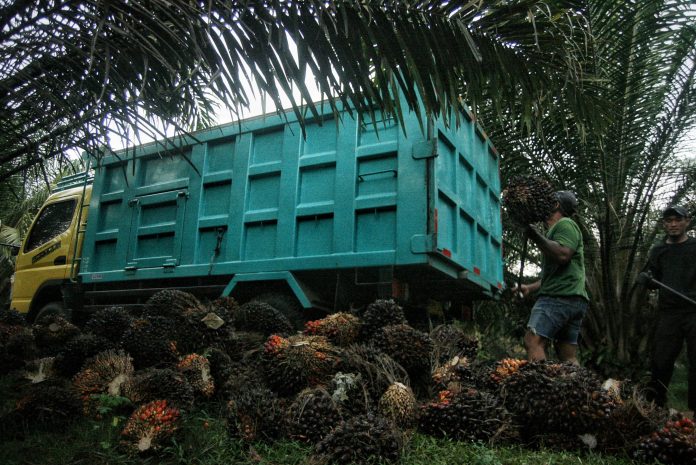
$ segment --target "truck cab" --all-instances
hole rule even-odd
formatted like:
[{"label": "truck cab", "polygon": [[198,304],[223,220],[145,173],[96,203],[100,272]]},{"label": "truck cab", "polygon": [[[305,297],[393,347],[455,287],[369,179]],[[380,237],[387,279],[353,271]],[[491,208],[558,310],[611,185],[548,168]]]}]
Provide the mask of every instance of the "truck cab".
[{"label": "truck cab", "polygon": [[13,282],[11,308],[26,314],[30,322],[43,314],[64,312],[63,295],[66,284],[76,276],[82,244],[82,233],[86,222],[87,208],[91,194],[91,186],[83,173],[63,179],[48,198],[35,218],[17,254]]}]

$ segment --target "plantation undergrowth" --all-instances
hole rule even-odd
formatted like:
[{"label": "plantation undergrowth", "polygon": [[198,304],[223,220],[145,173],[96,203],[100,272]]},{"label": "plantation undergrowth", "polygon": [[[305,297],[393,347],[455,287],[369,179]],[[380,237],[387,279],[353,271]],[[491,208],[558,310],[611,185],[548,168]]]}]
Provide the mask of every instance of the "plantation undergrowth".
[{"label": "plantation undergrowth", "polygon": [[[248,444],[228,437],[225,425],[200,411],[186,417],[179,438],[161,451],[144,455],[134,455],[119,447],[120,429],[125,419],[96,421],[80,420],[64,430],[56,432],[35,432],[20,439],[0,440],[0,463],[7,465],[42,464],[46,465],[85,464],[93,465],[180,464],[216,465],[222,464],[259,465],[288,465],[311,464],[311,447],[294,441],[280,441],[273,444],[254,443]],[[449,465],[458,464],[481,465],[518,465],[535,464],[558,465],[625,465],[634,463],[627,458],[614,457],[588,453],[579,455],[573,453],[542,450],[531,450],[520,447],[488,447],[482,444],[432,438],[421,434],[414,434],[405,449],[399,465]],[[373,463],[380,464],[379,457]]]},{"label": "plantation undergrowth", "polygon": [[[121,432],[127,419],[125,416],[111,415],[107,406],[101,421],[80,417],[60,431],[18,431],[13,434],[0,436],[0,463],[4,465],[53,465],[82,464],[89,465],[186,464],[209,465],[231,464],[248,465],[289,465],[312,464],[312,447],[295,441],[278,441],[272,444],[250,443],[231,438],[219,414],[223,406],[210,401],[205,407],[184,415],[181,430],[171,444],[161,450],[144,454],[134,454],[121,445]],[[415,433],[406,444],[399,465],[449,465],[458,464],[481,465],[529,465],[534,464],[557,465],[626,465],[635,463],[628,458],[589,453],[582,454],[544,450],[531,450],[520,446],[490,447],[484,444],[436,438]],[[0,415],[7,413],[21,396],[17,389],[17,378],[12,376],[0,377]],[[375,464],[384,463],[375,457]]]}]

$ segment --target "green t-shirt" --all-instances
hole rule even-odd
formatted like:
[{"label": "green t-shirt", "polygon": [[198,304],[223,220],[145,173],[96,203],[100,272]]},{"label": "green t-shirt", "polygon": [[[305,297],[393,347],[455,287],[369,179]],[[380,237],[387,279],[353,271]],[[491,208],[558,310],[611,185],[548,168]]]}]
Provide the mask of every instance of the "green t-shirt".
[{"label": "green t-shirt", "polygon": [[589,300],[585,287],[585,275],[584,258],[582,234],[579,227],[572,219],[564,217],[552,226],[546,234],[547,238],[575,251],[570,260],[567,264],[562,265],[543,257],[542,264],[542,280],[539,294],[550,296],[580,296]]}]

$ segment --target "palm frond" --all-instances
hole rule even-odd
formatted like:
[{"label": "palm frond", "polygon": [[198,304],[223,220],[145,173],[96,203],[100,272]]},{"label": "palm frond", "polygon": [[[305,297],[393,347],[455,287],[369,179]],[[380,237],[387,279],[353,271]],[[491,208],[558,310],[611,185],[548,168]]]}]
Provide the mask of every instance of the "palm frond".
[{"label": "palm frond", "polygon": [[[696,127],[696,112],[693,103],[696,96],[696,28],[692,25],[696,11],[692,2],[653,0],[635,1],[589,0],[586,10],[592,36],[591,49],[582,68],[591,72],[595,81],[583,90],[594,97],[593,109],[601,113],[602,118],[580,114],[574,109],[585,108],[572,104],[575,92],[563,92],[549,97],[553,103],[534,116],[533,133],[523,130],[526,124],[520,106],[501,112],[491,101],[481,114],[490,121],[489,131],[503,157],[502,174],[528,172],[545,176],[558,187],[574,190],[582,201],[582,219],[586,229],[587,276],[594,309],[589,315],[585,341],[590,346],[599,339],[625,361],[635,346],[626,341],[645,329],[633,282],[656,235],[656,213],[668,201],[688,201],[696,196],[692,163],[678,158],[679,147],[686,135]],[[603,124],[577,124],[578,115]]]},{"label": "palm frond", "polygon": [[0,11],[0,126],[2,179],[77,147],[94,151],[113,137],[160,138],[167,135],[166,125],[181,133],[211,124],[218,102],[236,115],[256,98],[247,89],[251,83],[278,108],[285,93],[301,122],[306,116],[300,105],[308,103],[308,115],[316,116],[305,77],[311,73],[328,106],[349,105],[360,113],[373,111],[373,104],[396,117],[401,109],[394,99],[403,93],[410,108],[448,116],[445,106],[458,104],[462,91],[469,102],[494,101],[500,109],[513,103],[531,122],[531,115],[550,102],[548,96],[563,88],[582,93],[585,75],[580,65],[587,46],[588,31],[583,16],[583,2],[576,0],[537,0],[461,2],[445,1],[262,1],[232,2],[218,0],[200,3],[178,0],[154,0],[147,2],[89,0],[71,1],[46,0],[39,2],[21,2]]}]

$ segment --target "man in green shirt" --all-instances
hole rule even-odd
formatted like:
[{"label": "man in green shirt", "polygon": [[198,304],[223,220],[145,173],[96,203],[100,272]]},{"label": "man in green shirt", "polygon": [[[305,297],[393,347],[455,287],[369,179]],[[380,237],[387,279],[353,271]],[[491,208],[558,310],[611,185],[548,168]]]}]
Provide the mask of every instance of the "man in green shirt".
[{"label": "man in green shirt", "polygon": [[543,255],[541,280],[530,284],[521,286],[519,290],[524,297],[539,290],[539,296],[532,310],[524,340],[529,361],[545,360],[547,342],[552,341],[561,360],[577,364],[577,342],[583,318],[587,310],[589,301],[585,286],[585,272],[582,234],[578,225],[570,217],[576,210],[578,203],[574,195],[567,191],[559,191],[555,193],[556,203],[554,210],[546,220],[548,230],[544,236],[531,225],[526,226],[528,236],[539,248]]}]

